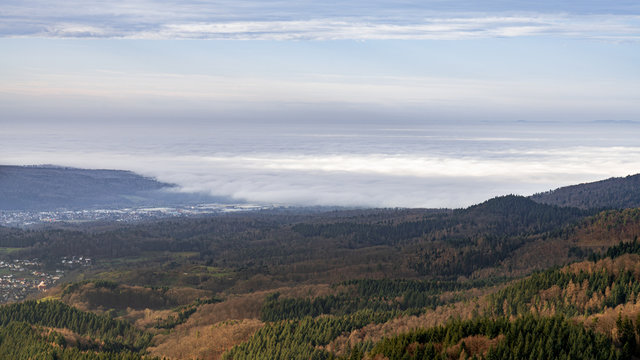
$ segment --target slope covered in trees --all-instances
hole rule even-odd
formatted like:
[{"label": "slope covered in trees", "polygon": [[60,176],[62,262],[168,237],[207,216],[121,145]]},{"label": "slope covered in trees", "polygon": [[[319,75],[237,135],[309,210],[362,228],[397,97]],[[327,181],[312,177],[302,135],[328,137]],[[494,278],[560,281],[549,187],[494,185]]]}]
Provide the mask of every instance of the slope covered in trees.
[{"label": "slope covered in trees", "polygon": [[151,336],[140,331],[126,322],[112,319],[106,316],[101,316],[86,312],[82,312],[59,301],[27,301],[0,307],[0,325],[5,326],[12,322],[24,322],[34,325],[56,328],[66,328],[78,334],[89,336],[102,342],[102,347],[109,351],[116,352],[123,350],[138,351],[142,350],[149,345]]},{"label": "slope covered in trees", "polygon": [[[427,329],[417,330],[383,340],[374,345],[368,353],[374,356],[379,354],[390,360],[413,359],[466,359],[471,358],[492,360],[493,359],[521,359],[525,358],[544,359],[621,359],[626,357],[612,343],[607,337],[574,324],[561,316],[547,318],[532,316],[526,316],[513,321],[503,319],[481,318],[468,321],[452,321],[443,326]],[[352,349],[345,359],[362,358],[363,348]]]},{"label": "slope covered in trees", "polygon": [[[365,307],[343,307],[339,297],[329,296],[314,298],[268,298],[263,307],[263,320],[271,322],[246,343],[226,353],[228,358],[266,358],[268,354],[277,354],[276,358],[361,359],[385,358],[392,359],[450,359],[454,358],[515,359],[526,357],[556,359],[566,358],[605,359],[628,359],[640,353],[640,245],[633,241],[618,243],[600,255],[594,253],[589,260],[537,273],[503,287],[491,290],[492,283],[422,282],[399,280],[361,280],[344,283],[355,287],[352,298],[368,300],[379,314],[392,314],[389,318],[378,324],[372,322],[364,326],[355,326],[327,343],[326,337],[309,347],[309,338],[301,341],[295,326],[303,326],[305,332],[328,334],[323,324],[329,319],[341,322],[350,311],[364,311]],[[566,237],[574,245],[578,239],[572,237],[586,229],[593,231],[603,226],[601,236],[617,234],[633,235],[640,221],[631,210],[608,212],[584,219]],[[398,312],[405,297],[414,291],[441,300],[446,293],[470,289],[486,288],[489,293],[474,300],[465,297],[453,307],[447,320],[434,328],[432,319],[448,313],[451,303],[419,304],[422,311]],[[299,349],[304,355],[298,358],[287,349]],[[463,313],[469,320],[459,320]],[[377,305],[381,299],[386,308]],[[446,296],[455,302],[456,297]]]},{"label": "slope covered in trees", "polygon": [[[28,302],[0,307],[0,325],[27,326],[35,332],[17,331],[43,354],[53,351],[63,359],[66,351],[85,351],[86,356],[143,356],[148,348],[155,355],[182,358],[219,359],[224,352],[229,359],[432,358],[508,358],[508,354],[532,353],[545,358],[627,358],[637,352],[640,300],[639,244],[633,241],[640,230],[640,216],[637,209],[613,210],[602,212],[542,204],[520,196],[502,196],[465,209],[448,210],[391,209],[318,212],[274,211],[193,219],[176,219],[135,224],[66,225],[54,228],[30,230],[0,228],[0,246],[12,248],[0,256],[4,258],[39,258],[54,269],[62,256],[86,256],[95,260],[93,266],[69,269],[68,283],[46,293],[59,301]],[[549,265],[563,266],[571,261],[582,261],[563,267],[555,267],[513,280]],[[580,355],[574,350],[592,344]],[[522,264],[518,271],[510,271],[514,263]],[[537,336],[539,330],[554,336]]]},{"label": "slope covered in trees", "polygon": [[[271,358],[282,359],[355,359],[384,357],[390,359],[450,359],[454,358],[505,359],[537,358],[554,359],[629,359],[639,354],[640,316],[640,281],[638,245],[625,243],[612,248],[608,255],[597,261],[586,261],[534,274],[469,303],[462,302],[455,306],[474,308],[468,320],[461,320],[463,311],[453,311],[453,315],[438,326],[420,326],[441,312],[447,312],[448,305],[434,308],[421,315],[377,310],[358,309],[350,315],[321,315],[317,313],[299,313],[304,308],[314,309],[314,301],[307,300],[283,302],[276,313],[292,315],[278,319],[269,314],[264,320],[271,320],[247,342],[236,347],[226,354],[227,359]],[[378,284],[367,283],[373,291],[362,292],[361,296],[393,294],[415,288],[437,293],[437,286],[416,283],[382,281]],[[389,332],[382,336],[375,334],[375,327],[393,329],[402,317],[408,317],[415,325],[397,333]],[[350,339],[348,348],[335,352],[336,347],[329,345],[339,336]],[[264,307],[270,311],[275,311],[273,304],[278,299],[268,299]],[[442,290],[449,290],[450,285],[445,283]]]},{"label": "slope covered in trees", "polygon": [[[58,301],[24,302],[0,307],[0,358],[9,359],[143,359],[145,350],[150,343],[152,336],[137,329],[127,322],[80,311]],[[83,341],[66,341],[71,331],[76,340],[79,336]]]},{"label": "slope covered in trees", "polygon": [[[425,276],[432,278],[454,278],[460,276],[475,276],[486,269],[499,268],[520,249],[533,243],[559,239],[569,226],[578,222],[591,213],[572,208],[563,208],[540,204],[520,196],[505,196],[465,209],[450,211],[408,210],[351,211],[316,214],[269,212],[197,219],[179,219],[110,228],[82,227],[11,233],[0,237],[0,245],[16,248],[15,255],[25,258],[38,258],[52,263],[71,255],[102,259],[129,257],[143,258],[154,252],[158,261],[124,280],[134,285],[199,285],[206,289],[217,290],[245,281],[247,290],[303,282],[336,282],[364,277],[416,278]],[[191,263],[232,273],[230,277],[220,277],[207,270],[196,278],[180,274],[193,272],[194,266],[186,270],[183,261],[176,262],[172,255],[179,252],[195,254],[190,257]],[[552,259],[559,264],[569,259],[566,250]],[[260,276],[262,285],[249,282],[255,276]],[[536,268],[537,264],[520,261],[527,268]]]},{"label": "slope covered in trees", "polygon": [[133,360],[154,359],[156,358],[146,357],[136,352],[125,351],[117,352],[106,352],[97,350],[67,346],[66,341],[60,333],[53,331],[46,335],[46,330],[32,326],[27,323],[21,322],[11,322],[0,328],[0,358],[5,359],[48,359],[71,360]]},{"label": "slope covered in trees", "polygon": [[562,206],[575,207],[585,209],[619,209],[640,207],[640,174],[623,177],[615,177],[600,181],[569,186],[560,188],[550,191],[533,195],[530,197],[535,201],[541,203]]}]

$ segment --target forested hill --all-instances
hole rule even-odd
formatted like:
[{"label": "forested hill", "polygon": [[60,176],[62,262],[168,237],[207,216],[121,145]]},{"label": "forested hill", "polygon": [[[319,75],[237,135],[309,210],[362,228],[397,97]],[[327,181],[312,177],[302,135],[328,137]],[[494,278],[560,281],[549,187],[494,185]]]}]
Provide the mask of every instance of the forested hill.
[{"label": "forested hill", "polygon": [[[54,228],[35,231],[0,230],[0,246],[11,247],[14,256],[37,258],[53,263],[66,256],[81,256],[104,259],[126,256],[141,256],[150,252],[195,252],[203,265],[234,269],[234,274],[239,277],[259,276],[263,279],[289,283],[289,274],[297,272],[297,279],[313,282],[351,279],[372,274],[371,267],[375,265],[375,276],[410,277],[447,277],[487,275],[487,271],[499,272],[510,258],[522,272],[541,267],[540,259],[557,264],[566,263],[569,244],[560,238],[567,227],[577,223],[591,212],[541,204],[520,196],[503,196],[469,208],[450,211],[407,210],[349,211],[320,214],[262,212],[192,219],[178,219],[102,228],[82,227],[63,229]],[[524,254],[533,258],[523,259]]]},{"label": "forested hill", "polygon": [[8,166],[0,165],[0,210],[28,210],[45,211],[57,209],[117,208],[135,206],[152,206],[164,204],[176,201],[180,202],[189,197],[170,193],[162,190],[169,189],[175,185],[160,182],[129,171],[115,170],[97,170],[47,166]]},{"label": "forested hill", "polygon": [[[482,220],[488,221],[492,220],[497,223],[508,224],[518,227],[513,232],[521,232],[526,230],[543,231],[551,230],[559,227],[589,213],[576,208],[566,207],[561,207],[538,203],[528,198],[514,195],[508,195],[491,199],[463,210],[458,210],[460,216],[478,222]],[[501,232],[506,235],[507,231]]]},{"label": "forested hill", "polygon": [[[66,224],[28,229],[0,228],[0,256],[6,272],[23,263],[19,259],[36,259],[47,273],[64,268],[65,279],[37,296],[42,300],[0,306],[0,358],[119,359],[344,359],[569,359],[634,359],[640,352],[640,209],[596,211],[538,203],[529,198],[508,194],[464,209],[448,210],[401,209],[376,209],[317,212],[291,209],[227,214],[219,216],[169,219],[128,224]],[[69,258],[91,260],[81,264]]]},{"label": "forested hill", "polygon": [[569,186],[546,192],[532,195],[530,198],[535,201],[541,203],[562,206],[578,207],[584,209],[622,209],[627,208],[640,207],[640,174],[623,177],[615,177],[600,181]]}]

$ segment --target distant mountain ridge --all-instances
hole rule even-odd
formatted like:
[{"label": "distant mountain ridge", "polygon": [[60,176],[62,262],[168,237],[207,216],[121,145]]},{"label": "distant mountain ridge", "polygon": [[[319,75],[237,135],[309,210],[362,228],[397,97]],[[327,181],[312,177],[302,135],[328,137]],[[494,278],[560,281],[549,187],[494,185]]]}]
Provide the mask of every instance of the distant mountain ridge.
[{"label": "distant mountain ridge", "polygon": [[640,174],[623,177],[613,177],[605,180],[562,187],[551,191],[535,194],[530,197],[534,201],[541,203],[566,207],[575,207],[583,209],[619,209],[640,207]]},{"label": "distant mountain ridge", "polygon": [[156,206],[175,203],[192,202],[200,198],[212,201],[212,197],[190,194],[182,194],[170,191],[177,185],[160,182],[154,179],[142,176],[131,171],[117,170],[105,170],[83,169],[53,166],[49,165],[37,166],[16,166],[0,165],[0,210],[16,210],[45,211],[59,209],[117,208],[137,206]]}]

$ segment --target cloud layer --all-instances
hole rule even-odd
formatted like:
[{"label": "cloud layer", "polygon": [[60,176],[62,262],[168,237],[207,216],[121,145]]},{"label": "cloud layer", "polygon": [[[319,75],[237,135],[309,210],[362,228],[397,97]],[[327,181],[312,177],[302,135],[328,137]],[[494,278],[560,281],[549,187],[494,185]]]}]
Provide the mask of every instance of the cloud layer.
[{"label": "cloud layer", "polygon": [[[143,174],[180,185],[183,191],[207,193],[252,202],[307,206],[316,205],[370,206],[377,207],[461,207],[480,202],[490,197],[512,193],[527,195],[565,185],[634,173],[640,168],[640,161],[628,161],[623,155],[636,159],[640,159],[640,148],[590,149],[573,148],[545,154],[531,154],[525,159],[497,159],[386,155],[358,156],[343,155],[335,156],[310,156],[282,155],[255,157],[234,156],[228,157],[188,156],[121,155],[110,153],[58,153],[54,155],[36,154],[5,157],[9,163],[30,164],[41,161],[69,166],[94,167],[97,158],[101,167],[131,169]],[[584,157],[592,159],[585,163]]]},{"label": "cloud layer", "polygon": [[429,128],[411,128],[343,131],[337,128],[322,134],[310,129],[288,134],[266,130],[247,135],[218,132],[215,136],[179,136],[176,130],[174,137],[156,138],[153,134],[124,136],[117,133],[100,132],[92,135],[75,133],[53,135],[49,132],[21,134],[17,132],[0,137],[3,164],[36,164],[49,163],[76,167],[128,169],[180,185],[183,191],[201,192],[252,202],[298,205],[329,205],[395,207],[461,207],[480,202],[494,196],[512,193],[527,195],[561,186],[640,172],[640,149],[634,136],[639,124],[588,123],[575,126],[511,124],[496,126],[449,126],[443,129]]}]

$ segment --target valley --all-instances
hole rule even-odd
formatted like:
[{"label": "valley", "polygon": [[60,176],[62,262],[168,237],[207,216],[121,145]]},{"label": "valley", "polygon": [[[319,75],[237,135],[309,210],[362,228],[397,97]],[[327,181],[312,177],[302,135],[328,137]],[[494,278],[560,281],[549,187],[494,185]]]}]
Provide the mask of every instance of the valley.
[{"label": "valley", "polygon": [[[640,351],[640,246],[636,240],[640,230],[640,209],[620,207],[610,209],[561,207],[536,202],[527,197],[507,195],[463,209],[315,209],[266,209],[189,217],[173,217],[135,222],[63,222],[31,228],[0,227],[0,247],[3,264],[23,264],[24,259],[37,259],[38,273],[49,280],[46,291],[30,291],[0,308],[8,327],[22,326],[11,341],[23,342],[32,353],[52,352],[61,358],[76,358],[76,353],[93,358],[242,359],[387,359],[520,358],[526,353],[538,358],[632,358]],[[96,319],[81,326],[65,320],[74,316]]]}]

